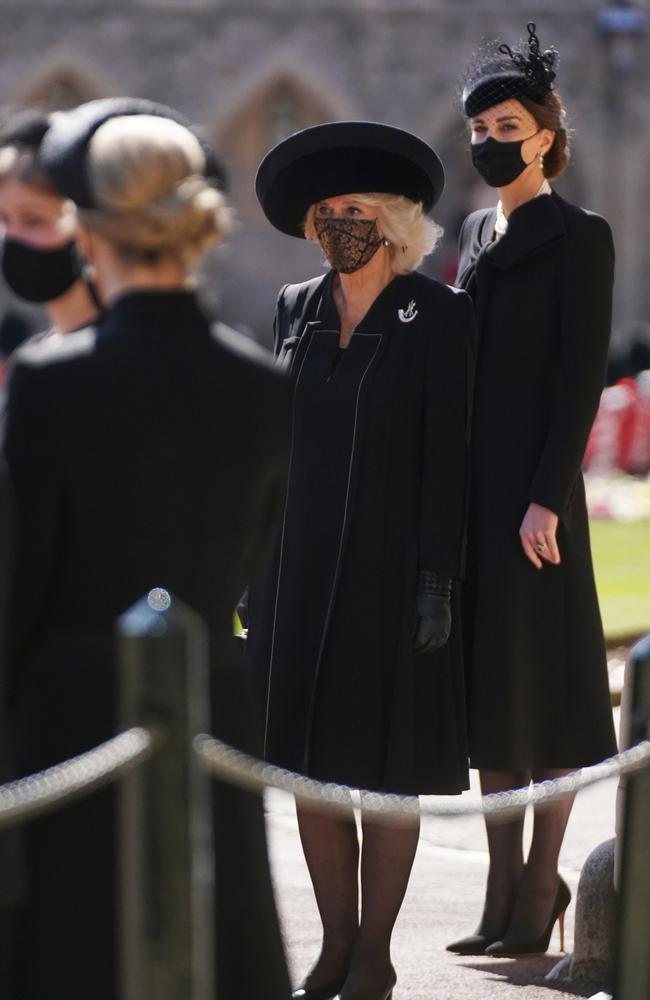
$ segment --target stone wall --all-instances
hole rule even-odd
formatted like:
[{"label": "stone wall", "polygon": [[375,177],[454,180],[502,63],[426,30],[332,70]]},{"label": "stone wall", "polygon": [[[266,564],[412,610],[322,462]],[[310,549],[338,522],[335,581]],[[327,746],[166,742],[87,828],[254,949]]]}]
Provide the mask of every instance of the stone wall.
[{"label": "stone wall", "polygon": [[266,150],[286,133],[321,120],[354,117],[382,120],[419,132],[441,152],[448,169],[448,189],[437,215],[447,231],[445,242],[426,268],[436,275],[452,276],[455,238],[462,214],[494,196],[478,181],[468,162],[466,134],[456,98],[457,79],[465,58],[481,40],[500,34],[512,41],[524,34],[527,19],[536,18],[543,45],[557,44],[562,56],[559,80],[575,130],[573,165],[557,189],[611,219],[619,247],[619,281],[616,309],[616,337],[625,338],[632,321],[650,319],[650,242],[646,237],[650,194],[648,107],[648,38],[638,42],[636,77],[614,76],[609,68],[613,57],[599,34],[595,18],[604,5],[594,0],[547,0],[543,3],[516,0],[335,0],[242,0],[237,3],[201,0],[0,0],[0,103],[65,106],[92,96],[129,93],[170,103],[208,127],[229,166],[239,223],[235,237],[208,267],[210,291],[221,303],[223,317],[266,340],[276,291],[283,283],[308,277],[321,268],[317,249],[274,233],[264,221],[251,192],[256,165]]}]

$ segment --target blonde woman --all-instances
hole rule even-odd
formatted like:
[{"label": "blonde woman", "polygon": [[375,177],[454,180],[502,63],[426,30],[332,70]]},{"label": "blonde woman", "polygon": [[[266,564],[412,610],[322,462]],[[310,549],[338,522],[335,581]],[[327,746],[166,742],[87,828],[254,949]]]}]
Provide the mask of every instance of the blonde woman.
[{"label": "blonde woman", "polygon": [[[222,195],[204,178],[206,156],[194,134],[172,120],[150,114],[124,116],[121,102],[73,111],[51,127],[41,152],[42,162],[61,193],[78,202],[80,239],[108,313],[96,327],[34,344],[19,353],[10,382],[6,450],[17,501],[18,535],[12,595],[9,713],[18,774],[28,774],[93,747],[119,730],[112,638],[115,619],[152,588],[163,587],[201,614],[209,629],[212,655],[213,728],[228,740],[252,748],[242,674],[231,633],[232,611],[278,511],[288,447],[289,395],[283,378],[236,335],[215,334],[187,283],[189,272],[205,250],[228,234],[229,212]],[[114,999],[118,994],[116,928],[114,786],[24,827],[28,895],[17,922],[13,961],[16,984],[8,993],[24,1000]],[[220,997],[285,1000],[289,985],[273,904],[259,800],[215,783],[216,924],[217,992]],[[240,960],[254,949],[255,961]]]},{"label": "blonde woman", "polygon": [[[414,271],[436,244],[440,229],[426,216],[443,190],[443,169],[435,153],[420,139],[399,129],[373,123],[345,122],[318,126],[290,137],[269,153],[258,172],[257,193],[269,221],[286,235],[318,241],[330,267],[325,275],[281,290],[275,318],[276,353],[294,377],[293,444],[282,530],[270,565],[250,593],[249,652],[259,683],[265,728],[265,754],[269,760],[315,777],[360,788],[411,794],[458,793],[467,787],[463,676],[456,616],[456,581],[461,575],[466,476],[466,350],[473,319],[469,298]],[[340,817],[297,803],[301,837],[323,925],[321,955],[294,996],[310,1000],[387,1000],[397,980],[390,959],[390,937],[408,882],[418,839],[418,824],[392,825],[362,811],[363,843],[361,853],[353,816]],[[356,882],[361,861],[361,920]]]}]

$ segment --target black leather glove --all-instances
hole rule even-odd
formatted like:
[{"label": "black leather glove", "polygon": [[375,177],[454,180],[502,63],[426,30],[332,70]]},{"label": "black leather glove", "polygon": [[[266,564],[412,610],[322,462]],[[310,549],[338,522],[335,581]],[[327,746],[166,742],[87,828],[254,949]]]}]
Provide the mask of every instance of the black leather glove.
[{"label": "black leather glove", "polygon": [[416,607],[416,621],[414,637],[413,652],[417,654],[433,652],[445,645],[449,638],[452,624],[451,611],[451,595],[452,581],[431,571],[423,570],[418,572]]}]

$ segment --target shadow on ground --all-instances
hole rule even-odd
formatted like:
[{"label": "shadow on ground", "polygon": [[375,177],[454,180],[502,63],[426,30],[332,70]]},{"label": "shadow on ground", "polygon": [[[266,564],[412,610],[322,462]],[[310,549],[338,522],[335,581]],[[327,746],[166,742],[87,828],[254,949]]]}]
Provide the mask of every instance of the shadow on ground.
[{"label": "shadow on ground", "polygon": [[550,982],[545,980],[546,975],[552,970],[559,960],[559,956],[547,955],[529,956],[514,959],[491,959],[485,962],[480,961],[464,962],[464,967],[480,973],[487,973],[492,981],[499,980],[512,986],[527,987],[538,986],[553,992],[568,993],[579,997],[592,996],[592,990],[581,990],[577,988],[569,988],[567,984]]}]

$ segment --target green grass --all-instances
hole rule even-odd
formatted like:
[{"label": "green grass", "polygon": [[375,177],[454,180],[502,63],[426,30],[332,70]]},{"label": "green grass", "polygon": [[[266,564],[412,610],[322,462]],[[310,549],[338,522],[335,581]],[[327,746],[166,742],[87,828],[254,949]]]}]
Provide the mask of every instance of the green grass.
[{"label": "green grass", "polygon": [[595,571],[605,631],[608,638],[631,633],[650,631],[650,520],[629,523],[593,520],[591,524],[591,536]]}]

